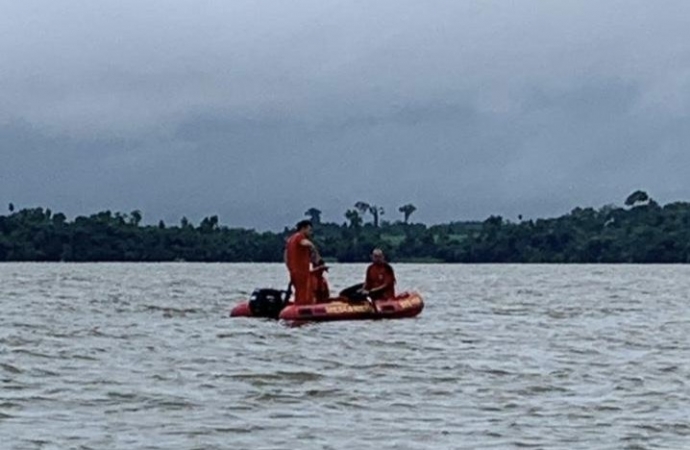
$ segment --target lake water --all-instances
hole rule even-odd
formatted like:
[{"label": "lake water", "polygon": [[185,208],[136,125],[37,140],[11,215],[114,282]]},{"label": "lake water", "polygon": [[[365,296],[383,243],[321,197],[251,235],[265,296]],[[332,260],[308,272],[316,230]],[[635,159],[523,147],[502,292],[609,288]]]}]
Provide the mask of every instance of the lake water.
[{"label": "lake water", "polygon": [[[417,319],[328,323],[294,328],[268,320],[228,318],[228,310],[256,287],[286,287],[286,274],[281,264],[0,264],[0,449],[461,449],[690,449],[690,266],[395,265],[400,290],[418,290],[427,302]],[[361,280],[365,265],[333,265],[328,276],[334,291]]]}]

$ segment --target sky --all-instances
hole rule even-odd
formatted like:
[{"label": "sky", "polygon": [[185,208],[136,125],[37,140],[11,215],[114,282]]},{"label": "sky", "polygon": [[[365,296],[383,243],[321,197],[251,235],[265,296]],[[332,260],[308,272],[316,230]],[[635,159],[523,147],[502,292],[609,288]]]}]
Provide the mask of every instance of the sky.
[{"label": "sky", "polygon": [[262,230],[294,225],[311,206],[321,210],[325,221],[345,222],[344,212],[360,200],[385,208],[384,220],[400,220],[399,206],[412,202],[417,208],[411,220],[430,224],[500,215],[509,220],[560,216],[579,206],[621,205],[629,193],[641,188],[660,203],[690,200],[690,2],[683,0],[557,0],[377,0],[230,0],[101,0],[0,0],[0,215],[11,201],[17,208],[46,207],[73,217],[105,210],[125,212],[141,210],[147,223],[178,223],[184,215],[197,224],[202,217],[218,215],[221,224]]}]

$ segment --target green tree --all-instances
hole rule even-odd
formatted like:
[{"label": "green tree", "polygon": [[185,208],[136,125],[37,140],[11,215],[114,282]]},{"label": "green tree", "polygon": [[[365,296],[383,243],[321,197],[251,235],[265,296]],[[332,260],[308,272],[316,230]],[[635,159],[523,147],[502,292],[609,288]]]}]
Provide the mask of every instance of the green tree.
[{"label": "green tree", "polygon": [[140,210],[135,210],[130,213],[130,224],[138,227],[142,219],[142,214]]},{"label": "green tree", "polygon": [[209,233],[218,230],[219,219],[217,215],[215,215],[210,217],[206,217],[201,221],[198,229],[205,233]]},{"label": "green tree", "polygon": [[398,211],[402,213],[404,217],[404,223],[407,224],[411,215],[418,209],[412,204],[406,204],[400,207],[399,207]]},{"label": "green tree", "polygon": [[625,205],[632,207],[649,202],[651,200],[647,193],[641,190],[637,190],[628,196],[625,201]]},{"label": "green tree", "polygon": [[316,225],[321,223],[321,217],[322,211],[316,208],[312,207],[305,212],[305,216],[308,216],[313,224]]},{"label": "green tree", "polygon": [[371,205],[369,209],[369,211],[371,214],[373,218],[373,224],[375,228],[379,228],[379,220],[380,216],[385,214],[385,211],[383,207],[379,207],[375,205]]},{"label": "green tree", "polygon": [[357,201],[354,206],[356,210],[360,211],[359,212],[362,216],[370,211],[371,206],[369,203],[361,201]]},{"label": "green tree", "polygon": [[356,229],[362,226],[362,219],[360,215],[357,210],[355,210],[349,209],[351,210],[347,210],[345,214],[345,218],[349,221],[349,225],[351,229],[352,228]]},{"label": "green tree", "polygon": [[385,214],[384,208],[363,201],[359,201],[355,203],[354,207],[359,211],[362,216],[367,213],[372,214],[372,222],[374,227],[377,228],[379,227],[379,220],[380,216]]}]

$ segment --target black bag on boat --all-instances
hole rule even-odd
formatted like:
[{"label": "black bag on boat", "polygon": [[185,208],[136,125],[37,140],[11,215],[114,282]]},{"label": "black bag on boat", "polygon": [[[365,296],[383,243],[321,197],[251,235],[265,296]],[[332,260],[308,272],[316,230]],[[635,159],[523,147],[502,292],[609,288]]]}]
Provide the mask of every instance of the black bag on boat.
[{"label": "black bag on boat", "polygon": [[261,289],[255,289],[251,295],[249,302],[249,308],[253,316],[258,317],[274,318],[277,319],[281,311],[285,306],[287,298],[284,298],[284,292],[276,289],[263,288]]}]

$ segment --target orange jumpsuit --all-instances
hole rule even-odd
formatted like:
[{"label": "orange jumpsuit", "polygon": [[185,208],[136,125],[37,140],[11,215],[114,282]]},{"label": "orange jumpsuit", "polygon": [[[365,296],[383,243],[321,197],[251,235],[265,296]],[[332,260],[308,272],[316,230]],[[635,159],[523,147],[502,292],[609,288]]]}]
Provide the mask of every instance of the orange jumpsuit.
[{"label": "orange jumpsuit", "polygon": [[364,289],[369,290],[379,287],[384,284],[387,286],[380,292],[376,292],[377,299],[387,299],[395,297],[395,290],[394,286],[396,281],[393,269],[388,263],[382,262],[380,263],[372,263],[367,269]]},{"label": "orange jumpsuit", "polygon": [[295,304],[310,304],[314,302],[313,292],[310,286],[310,272],[311,252],[309,247],[300,245],[301,240],[308,238],[301,232],[296,232],[288,239],[286,247],[286,262],[294,292]]}]

